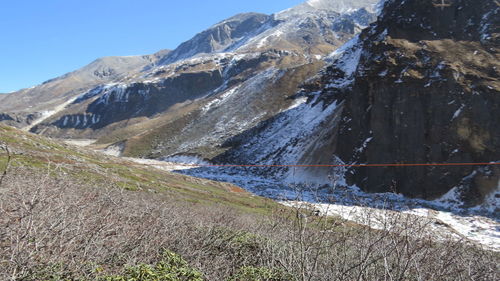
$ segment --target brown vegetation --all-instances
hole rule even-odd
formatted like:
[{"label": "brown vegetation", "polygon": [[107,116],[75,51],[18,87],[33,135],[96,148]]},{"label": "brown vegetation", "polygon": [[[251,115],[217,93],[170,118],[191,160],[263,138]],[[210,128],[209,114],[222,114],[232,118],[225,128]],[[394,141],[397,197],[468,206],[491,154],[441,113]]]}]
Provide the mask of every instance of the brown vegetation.
[{"label": "brown vegetation", "polygon": [[[180,254],[193,267],[203,273],[203,278],[209,280],[289,280],[496,280],[498,273],[499,255],[476,248],[461,241],[436,242],[429,235],[426,223],[397,215],[389,219],[400,220],[399,224],[388,223],[386,229],[377,231],[330,217],[313,216],[308,209],[284,209],[268,216],[238,212],[232,208],[219,205],[196,205],[158,197],[154,192],[131,191],[103,186],[91,186],[56,175],[48,170],[46,174],[22,168],[10,168],[0,189],[0,280],[96,280],[106,275],[123,273],[126,265],[153,264],[160,258],[162,251],[167,250]],[[389,225],[398,225],[399,229],[389,229]]]},{"label": "brown vegetation", "polygon": [[[499,273],[500,255],[477,247],[465,241],[438,239],[432,235],[430,222],[394,212],[375,230],[333,217],[321,216],[306,206],[288,208],[259,197],[239,192],[230,185],[169,173],[151,168],[136,168],[127,166],[127,161],[55,143],[51,140],[6,127],[0,127],[0,280],[104,280],[108,281],[137,280],[265,280],[283,281],[310,280],[497,280]],[[172,278],[163,276],[171,269],[177,270]],[[373,215],[368,212],[365,217],[370,220]],[[164,278],[150,279],[159,274]]]}]

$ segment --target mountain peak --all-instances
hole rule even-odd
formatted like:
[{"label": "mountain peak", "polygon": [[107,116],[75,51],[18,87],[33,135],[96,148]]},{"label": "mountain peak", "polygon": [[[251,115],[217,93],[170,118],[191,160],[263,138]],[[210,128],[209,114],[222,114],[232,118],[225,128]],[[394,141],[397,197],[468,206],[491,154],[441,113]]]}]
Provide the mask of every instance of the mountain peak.
[{"label": "mountain peak", "polygon": [[232,22],[241,22],[245,21],[254,17],[268,17],[268,15],[261,13],[252,12],[249,12],[245,13],[240,13],[226,19],[218,23],[211,27],[214,27],[222,24],[226,24]]},{"label": "mountain peak", "polygon": [[348,12],[359,9],[364,8],[372,13],[374,11],[376,6],[380,0],[308,0],[304,4],[316,9],[331,10],[339,13],[343,13]]},{"label": "mountain peak", "polygon": [[254,33],[271,20],[272,20],[272,17],[268,15],[259,13],[241,13],[222,21],[199,33],[189,40],[183,43],[158,62],[158,64],[167,64],[194,56],[199,54],[217,52],[224,50],[242,38]]},{"label": "mountain peak", "polygon": [[333,12],[341,14],[349,13],[360,9],[364,9],[371,13],[375,13],[380,2],[382,2],[385,0],[308,0],[308,1],[286,10],[280,12],[276,14],[276,18],[281,19],[300,14],[311,13],[318,13],[318,11],[326,11],[330,13]]}]

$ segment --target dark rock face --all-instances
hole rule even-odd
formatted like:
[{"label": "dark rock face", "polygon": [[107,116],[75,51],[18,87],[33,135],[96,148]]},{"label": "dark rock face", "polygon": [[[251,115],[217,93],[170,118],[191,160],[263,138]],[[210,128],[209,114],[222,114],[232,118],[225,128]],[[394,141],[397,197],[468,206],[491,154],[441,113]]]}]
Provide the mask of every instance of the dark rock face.
[{"label": "dark rock face", "polygon": [[[82,113],[62,116],[52,124],[63,129],[68,128],[83,129],[90,128],[95,130],[103,128],[110,124],[131,118],[144,116],[151,117],[158,113],[166,111],[170,107],[176,104],[195,99],[221,86],[223,82],[221,74],[219,70],[202,72],[192,73],[185,73],[172,77],[166,79],[157,84],[150,84],[136,83],[126,87],[121,87],[92,92],[84,98],[91,99],[94,95],[101,94],[102,96],[89,104],[86,109],[86,113]],[[83,98],[75,101],[75,103],[81,103],[85,101]]]},{"label": "dark rock face", "polygon": [[20,128],[20,127],[29,125],[31,123],[42,115],[41,113],[14,113],[8,112],[6,113],[0,113],[0,122],[1,122],[10,126],[16,127]]},{"label": "dark rock face", "polygon": [[491,1],[447,0],[392,1],[387,1],[385,11],[378,23],[388,28],[388,35],[392,37],[404,39],[415,42],[421,40],[450,39],[459,41],[463,40],[472,41],[487,41],[498,44],[498,36],[500,25],[500,20],[498,8],[498,2]]},{"label": "dark rock face", "polygon": [[[492,0],[464,0],[444,1],[450,6],[437,6],[442,1],[420,0],[388,1],[378,22],[363,32],[360,37],[361,56],[354,77],[354,83],[347,89],[325,89],[326,99],[337,100],[344,105],[334,153],[347,163],[471,163],[498,162],[500,158],[500,129],[497,124],[500,119],[500,100],[498,26],[500,7]],[[484,196],[497,188],[500,181],[500,170],[493,166],[421,167],[353,168],[347,172],[347,181],[371,192],[381,192],[394,191],[408,196],[433,199],[443,195],[454,187],[461,187],[464,198],[469,205],[479,204]],[[331,66],[321,81],[332,81],[343,77],[343,71]]]},{"label": "dark rock face", "polygon": [[12,121],[15,119],[10,116],[10,115],[2,113],[1,115],[0,113],[0,121]]}]

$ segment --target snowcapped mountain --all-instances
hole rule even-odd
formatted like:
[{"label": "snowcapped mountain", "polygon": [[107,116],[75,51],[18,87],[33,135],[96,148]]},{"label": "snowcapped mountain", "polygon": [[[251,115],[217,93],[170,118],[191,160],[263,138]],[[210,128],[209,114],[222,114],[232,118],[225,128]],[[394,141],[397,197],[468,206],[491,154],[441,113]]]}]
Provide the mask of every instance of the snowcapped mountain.
[{"label": "snowcapped mountain", "polygon": [[[222,162],[281,164],[286,163],[317,164],[412,163],[498,163],[500,159],[500,132],[495,120],[500,120],[499,79],[499,6],[491,1],[456,0],[443,7],[440,1],[387,1],[379,20],[330,56],[331,64],[315,78],[308,81],[295,96],[295,106],[225,143],[226,151],[215,159]],[[495,210],[500,192],[500,171],[498,166],[451,166],[390,167],[372,168],[356,167],[345,169],[318,168],[282,169],[274,173],[281,179],[307,183],[329,183],[335,175],[338,183],[357,186],[369,192],[396,192],[412,197],[441,200],[468,207],[484,204]]]},{"label": "snowcapped mountain", "polygon": [[[309,1],[292,8],[273,15],[267,15],[255,13],[247,13],[239,14],[223,21],[198,34],[191,39],[183,43],[177,48],[159,61],[160,66],[198,55],[213,53],[236,52],[263,51],[273,48],[288,50],[303,51],[306,45],[313,45],[312,39],[315,45],[337,45],[345,40],[345,38],[338,38],[345,32],[350,34],[355,33],[373,21],[373,8],[379,0],[345,1],[317,0],[319,1]],[[323,55],[325,50],[315,50],[317,55]]]},{"label": "snowcapped mountain", "polygon": [[[34,132],[57,138],[96,139],[95,148],[112,148],[126,156],[162,159],[184,159],[197,158],[218,163],[247,164],[313,164],[499,162],[500,133],[494,120],[500,120],[498,57],[498,4],[485,0],[449,0],[444,7],[442,1],[386,0],[377,22],[375,12],[382,8],[377,0],[311,0],[274,15],[250,13],[240,14],[216,24],[183,43],[173,51],[164,51],[151,56],[119,59],[97,63],[34,88],[9,95],[2,100],[0,119]],[[451,200],[470,206],[480,205],[498,195],[500,171],[493,167],[422,167],[332,169],[328,168],[280,168],[264,171],[254,168],[252,176],[271,178],[281,183],[330,184],[333,177],[337,184],[359,187],[368,192],[394,191],[412,197]],[[16,103],[23,98],[30,100],[28,108]],[[233,169],[228,172],[237,175],[240,171]]]},{"label": "snowcapped mountain", "polygon": [[277,23],[273,21],[273,17],[268,15],[255,13],[239,14],[223,21],[198,34],[191,39],[183,43],[172,52],[168,54],[158,62],[162,66],[173,62],[192,57],[199,54],[206,54],[218,52],[223,52],[229,49],[233,49],[239,42],[247,40],[247,38],[254,36],[270,28]]},{"label": "snowcapped mountain", "polygon": [[[125,153],[144,156],[164,156],[177,153],[197,153],[204,150],[212,151],[210,156],[216,156],[217,151],[210,148],[274,115],[291,106],[295,102],[291,98],[303,81],[312,76],[323,66],[325,57],[375,19],[375,15],[363,8],[342,13],[326,9],[316,9],[308,5],[308,9],[292,15],[286,12],[269,15],[250,13],[237,15],[221,22],[198,34],[172,51],[141,57],[142,63],[129,65],[131,69],[107,71],[105,65],[101,67],[93,64],[48,83],[50,89],[45,84],[29,90],[29,95],[22,92],[11,95],[13,101],[18,96],[40,96],[39,104],[33,103],[33,108],[17,108],[14,102],[4,104],[4,111],[9,110],[9,117],[21,113],[31,114],[22,120],[8,120],[12,124],[16,124],[32,131],[55,137],[76,138],[101,138],[102,143],[125,143]],[[51,90],[63,81],[68,87],[50,96]],[[82,83],[70,83],[75,75]],[[132,142],[143,143],[148,145],[136,145]]]}]

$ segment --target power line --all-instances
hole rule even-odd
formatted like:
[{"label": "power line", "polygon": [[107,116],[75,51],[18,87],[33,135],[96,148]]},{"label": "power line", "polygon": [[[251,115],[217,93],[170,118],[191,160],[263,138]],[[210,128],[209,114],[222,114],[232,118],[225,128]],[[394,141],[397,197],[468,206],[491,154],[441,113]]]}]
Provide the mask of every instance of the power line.
[{"label": "power line", "polygon": [[174,166],[197,167],[222,167],[254,167],[261,168],[284,167],[301,168],[314,167],[318,168],[325,167],[408,167],[431,166],[488,166],[493,165],[497,166],[500,165],[500,162],[495,162],[491,163],[411,163],[389,164],[322,164],[303,164],[305,165],[299,164],[282,165],[278,164],[193,164],[171,163],[135,163],[131,165],[158,166]]},{"label": "power line", "polygon": [[[351,167],[420,167],[424,166],[431,167],[473,166],[500,166],[500,162],[455,163],[396,163],[374,164],[189,164],[168,162],[160,163],[140,163],[136,162],[132,163],[102,162],[95,162],[91,164],[99,164],[103,165],[110,164],[121,164],[127,166],[164,166],[171,167],[180,166],[196,168],[211,167],[215,168],[220,167],[220,168],[229,167],[239,167],[272,168],[320,168]],[[15,157],[15,155],[8,155],[4,153],[0,153],[1,156]],[[133,160],[125,158],[123,160],[133,161]],[[154,159],[140,159],[143,160],[152,160]],[[67,165],[72,165],[69,163],[63,163]],[[162,161],[154,160],[155,161],[161,162]]]}]

